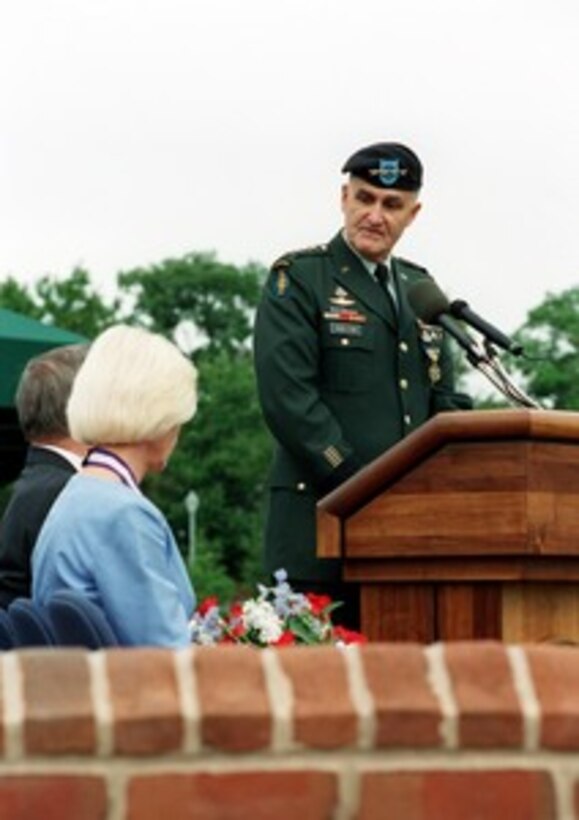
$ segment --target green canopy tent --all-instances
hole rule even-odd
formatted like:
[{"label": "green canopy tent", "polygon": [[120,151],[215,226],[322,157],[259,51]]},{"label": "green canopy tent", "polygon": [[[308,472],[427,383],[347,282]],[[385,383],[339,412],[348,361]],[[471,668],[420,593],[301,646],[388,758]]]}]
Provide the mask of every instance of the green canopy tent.
[{"label": "green canopy tent", "polygon": [[7,309],[0,308],[0,484],[12,481],[18,474],[22,466],[25,452],[25,443],[20,430],[14,405],[15,393],[21,373],[29,359],[45,351],[58,346],[86,342],[87,339],[77,334],[48,325]]}]

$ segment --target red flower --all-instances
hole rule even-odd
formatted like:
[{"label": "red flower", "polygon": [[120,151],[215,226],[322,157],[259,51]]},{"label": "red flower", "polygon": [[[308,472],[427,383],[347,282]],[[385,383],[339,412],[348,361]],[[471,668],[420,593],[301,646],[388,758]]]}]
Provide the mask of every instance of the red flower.
[{"label": "red flower", "polygon": [[243,621],[243,605],[239,602],[235,602],[231,604],[227,620],[228,622],[228,630],[231,637],[236,638],[241,638],[247,633]]},{"label": "red flower", "polygon": [[197,610],[201,616],[205,616],[209,610],[214,607],[218,607],[219,605],[217,596],[209,596],[202,600],[198,606]]},{"label": "red flower", "polygon": [[272,646],[281,647],[290,645],[294,645],[296,642],[296,638],[294,634],[291,630],[285,630],[279,638],[279,639],[271,644]]},{"label": "red flower", "polygon": [[321,615],[326,608],[333,602],[329,595],[319,595],[311,592],[306,594],[306,597],[310,604],[311,610],[314,615],[317,616]]},{"label": "red flower", "polygon": [[243,606],[240,602],[235,602],[230,606],[229,615],[229,619],[242,619]]},{"label": "red flower", "polygon": [[240,619],[229,624],[229,629],[230,635],[236,638],[240,638],[244,636],[246,632],[244,624]]},{"label": "red flower", "polygon": [[335,625],[333,631],[333,635],[335,640],[343,641],[345,644],[360,643],[367,643],[367,639],[366,636],[359,632],[345,628],[339,625]]}]

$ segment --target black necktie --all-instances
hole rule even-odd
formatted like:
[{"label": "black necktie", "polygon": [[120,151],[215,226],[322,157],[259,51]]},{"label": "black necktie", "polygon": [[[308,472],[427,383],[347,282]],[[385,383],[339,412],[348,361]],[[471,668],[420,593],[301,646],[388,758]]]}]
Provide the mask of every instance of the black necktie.
[{"label": "black necktie", "polygon": [[390,278],[390,273],[387,267],[381,263],[378,263],[375,269],[375,276],[378,282],[381,286],[392,308],[395,315],[397,314],[397,309],[396,302],[389,284]]}]

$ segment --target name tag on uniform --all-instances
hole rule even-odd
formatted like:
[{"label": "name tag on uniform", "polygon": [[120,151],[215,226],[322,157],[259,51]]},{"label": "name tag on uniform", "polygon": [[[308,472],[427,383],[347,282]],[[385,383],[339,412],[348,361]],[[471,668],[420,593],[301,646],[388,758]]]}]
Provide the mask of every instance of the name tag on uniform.
[{"label": "name tag on uniform", "polygon": [[331,335],[338,335],[354,337],[360,337],[363,333],[363,329],[361,325],[347,322],[329,322],[329,331]]}]

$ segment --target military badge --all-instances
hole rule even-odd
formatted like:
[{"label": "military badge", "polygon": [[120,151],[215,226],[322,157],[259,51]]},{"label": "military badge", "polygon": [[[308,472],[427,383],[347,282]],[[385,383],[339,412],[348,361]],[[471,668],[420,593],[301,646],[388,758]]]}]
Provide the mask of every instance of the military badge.
[{"label": "military badge", "polygon": [[373,176],[378,176],[379,179],[382,185],[386,187],[394,185],[405,172],[400,168],[400,159],[380,159],[378,169],[369,169],[368,173]]},{"label": "military badge", "polygon": [[441,349],[443,337],[443,329],[437,326],[427,324],[419,319],[417,319],[420,340],[424,351],[429,361],[428,374],[431,384],[435,384],[440,380],[442,375],[439,361],[441,354]]},{"label": "military badge", "polygon": [[428,324],[419,319],[416,319],[419,332],[419,336],[423,344],[435,344],[439,347],[441,346],[443,337],[443,331],[441,327],[434,325]]},{"label": "military badge", "polygon": [[329,299],[330,303],[341,306],[347,307],[355,304],[355,300],[351,298],[346,290],[340,286],[337,286],[335,290],[334,295]]},{"label": "military badge", "polygon": [[282,268],[278,268],[272,272],[270,283],[271,289],[274,295],[280,297],[285,297],[289,291],[290,281],[286,271]]},{"label": "military badge", "polygon": [[441,369],[439,364],[440,352],[440,348],[432,348],[430,347],[425,349],[426,354],[430,361],[428,369],[428,375],[432,384],[436,384],[441,378]]},{"label": "military badge", "polygon": [[367,323],[367,316],[356,310],[333,310],[327,311],[323,314],[324,318],[331,321],[335,321],[359,324]]},{"label": "military badge", "polygon": [[330,322],[329,327],[329,331],[331,335],[335,335],[355,337],[361,337],[363,334],[363,328],[358,324],[354,324],[346,322]]}]

